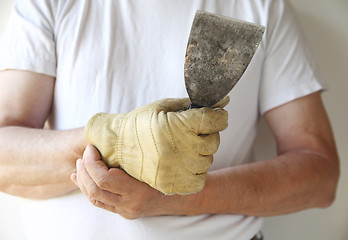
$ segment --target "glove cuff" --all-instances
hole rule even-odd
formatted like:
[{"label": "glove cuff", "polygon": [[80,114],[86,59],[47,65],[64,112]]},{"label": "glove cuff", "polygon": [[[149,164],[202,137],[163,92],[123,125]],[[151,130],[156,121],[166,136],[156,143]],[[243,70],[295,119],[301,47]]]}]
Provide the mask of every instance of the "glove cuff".
[{"label": "glove cuff", "polygon": [[102,113],[98,113],[93,116],[93,117],[89,119],[85,127],[84,131],[84,135],[86,140],[88,144],[93,144],[94,135],[99,133],[95,133],[96,128],[94,128],[95,125],[98,119],[99,118],[104,114]]},{"label": "glove cuff", "polygon": [[95,146],[99,151],[101,155],[104,162],[110,167],[119,167],[121,162],[117,159],[115,151],[115,144],[119,146],[119,141],[118,137],[123,118],[123,114],[117,114],[97,113],[87,122],[84,133],[87,143]]}]

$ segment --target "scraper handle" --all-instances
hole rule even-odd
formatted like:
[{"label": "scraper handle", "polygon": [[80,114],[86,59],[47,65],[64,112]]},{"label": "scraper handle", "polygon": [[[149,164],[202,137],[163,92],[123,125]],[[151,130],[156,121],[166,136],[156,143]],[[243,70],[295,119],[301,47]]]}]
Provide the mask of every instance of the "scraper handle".
[{"label": "scraper handle", "polygon": [[192,102],[191,102],[189,106],[189,109],[202,108],[202,106],[196,104]]}]

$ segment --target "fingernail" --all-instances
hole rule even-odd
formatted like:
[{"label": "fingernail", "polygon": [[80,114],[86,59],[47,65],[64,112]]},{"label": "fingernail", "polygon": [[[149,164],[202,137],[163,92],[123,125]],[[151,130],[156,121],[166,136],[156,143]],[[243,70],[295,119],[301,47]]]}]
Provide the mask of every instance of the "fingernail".
[{"label": "fingernail", "polygon": [[81,159],[77,159],[76,162],[76,168],[80,168],[79,167],[81,163]]},{"label": "fingernail", "polygon": [[77,177],[76,173],[72,173],[70,177],[71,181],[77,186],[78,186],[77,181]]},{"label": "fingernail", "polygon": [[90,145],[87,145],[87,146],[84,151],[83,156],[84,159],[87,155],[88,153],[89,150],[90,152]]},{"label": "fingernail", "polygon": [[72,173],[70,176],[70,179],[73,181],[75,181],[76,177],[76,173]]}]

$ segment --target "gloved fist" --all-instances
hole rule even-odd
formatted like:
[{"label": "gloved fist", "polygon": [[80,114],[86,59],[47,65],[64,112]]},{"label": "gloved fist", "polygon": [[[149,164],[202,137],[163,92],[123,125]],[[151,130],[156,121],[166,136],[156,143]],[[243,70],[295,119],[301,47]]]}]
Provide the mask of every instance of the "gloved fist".
[{"label": "gloved fist", "polygon": [[[183,99],[163,99],[136,109],[126,114],[114,114],[98,113],[89,120],[85,129],[85,135],[87,142],[94,145],[100,151],[103,161],[110,167],[119,167],[135,178],[148,184],[154,188],[166,194],[186,194],[198,192],[204,187],[207,172],[213,161],[213,154],[217,151],[220,141],[218,132],[227,128],[228,122],[228,114],[223,108],[211,108],[187,109],[189,105],[189,98]],[[221,107],[228,103],[228,98],[221,103]]]}]

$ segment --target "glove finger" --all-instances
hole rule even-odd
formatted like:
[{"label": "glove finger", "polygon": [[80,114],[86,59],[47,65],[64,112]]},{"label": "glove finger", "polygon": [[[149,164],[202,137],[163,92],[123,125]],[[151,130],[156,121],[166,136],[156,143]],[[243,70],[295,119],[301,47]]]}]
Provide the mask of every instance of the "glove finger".
[{"label": "glove finger", "polygon": [[198,192],[202,190],[204,187],[206,180],[206,173],[204,174],[195,175],[188,172],[180,172],[182,173],[178,174],[177,180],[174,185],[172,190],[172,194],[174,193],[182,195],[185,195]]},{"label": "glove finger", "polygon": [[151,110],[169,112],[174,112],[186,110],[188,109],[190,102],[189,98],[165,98],[167,99],[162,99],[154,102],[148,105]]},{"label": "glove finger", "polygon": [[213,108],[223,108],[230,102],[230,98],[231,97],[227,96],[225,97],[217,103],[210,107]]},{"label": "glove finger", "polygon": [[228,114],[226,110],[219,108],[201,108],[197,109],[192,109],[185,111],[181,112],[178,116],[185,126],[189,128],[197,134],[210,134],[220,132],[228,127]]},{"label": "glove finger", "polygon": [[184,163],[182,164],[180,172],[186,172],[191,174],[195,176],[196,175],[200,175],[206,173],[211,166],[213,162],[213,155],[197,155],[194,157],[189,157],[186,159],[184,159]]},{"label": "glove finger", "polygon": [[201,135],[199,136],[200,140],[199,149],[199,153],[202,155],[212,155],[216,153],[219,147],[220,141],[220,137],[219,133],[212,133],[214,134],[205,135]]},{"label": "glove finger", "polygon": [[[186,157],[184,162],[177,171],[173,177],[171,174],[169,178],[167,171],[159,171],[159,178],[157,178],[157,184],[153,187],[167,195],[178,194],[187,194],[196,192],[200,191],[203,187],[205,182],[206,173],[211,165],[212,164],[213,156],[205,156],[197,155],[194,157]],[[167,176],[163,176],[164,173]]]},{"label": "glove finger", "polygon": [[133,114],[139,113],[145,111],[149,111],[160,112],[162,111],[166,113],[169,112],[175,112],[187,110],[189,108],[190,102],[189,98],[164,98],[166,99],[161,99],[153,102],[147,105],[143,106],[137,108],[132,111]]}]

